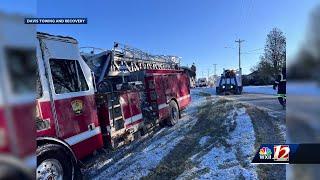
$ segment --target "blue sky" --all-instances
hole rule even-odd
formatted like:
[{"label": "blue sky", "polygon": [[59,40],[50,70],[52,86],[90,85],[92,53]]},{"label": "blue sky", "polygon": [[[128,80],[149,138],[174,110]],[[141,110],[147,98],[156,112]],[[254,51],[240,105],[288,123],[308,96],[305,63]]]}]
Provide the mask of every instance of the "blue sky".
[{"label": "blue sky", "polygon": [[[211,75],[213,71],[213,64],[217,64],[217,74],[221,73],[222,68],[238,68],[238,57],[237,46],[234,41],[239,38],[244,39],[243,52],[252,52],[242,55],[242,66],[244,73],[249,73],[251,67],[257,63],[262,50],[252,51],[264,47],[267,33],[274,27],[280,28],[285,34],[287,38],[287,50],[288,58],[293,57],[304,38],[310,12],[317,3],[313,0],[296,1],[284,0],[185,0],[91,0],[75,0],[71,1],[59,0],[41,0],[37,1],[25,1],[16,6],[10,6],[5,0],[2,4],[2,9],[12,9],[9,11],[22,11],[30,14],[36,9],[37,17],[88,17],[88,25],[38,25],[38,31],[55,34],[72,36],[79,40],[80,46],[92,46],[111,49],[114,41],[125,43],[155,54],[166,54],[182,56],[184,65],[191,65],[194,61],[198,69],[198,76],[207,75],[208,69]],[[19,0],[7,1],[11,3]]]}]

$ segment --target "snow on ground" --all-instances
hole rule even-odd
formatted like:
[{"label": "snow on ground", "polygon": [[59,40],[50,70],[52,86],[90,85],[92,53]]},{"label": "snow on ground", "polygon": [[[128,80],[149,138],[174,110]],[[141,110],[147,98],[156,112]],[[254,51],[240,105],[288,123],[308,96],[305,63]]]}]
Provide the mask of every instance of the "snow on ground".
[{"label": "snow on ground", "polygon": [[[211,149],[205,154],[201,156],[202,152],[200,152],[189,159],[198,165],[180,175],[178,179],[182,179],[198,177],[200,179],[238,179],[243,176],[246,179],[258,179],[255,166],[250,164],[254,151],[254,146],[255,140],[254,129],[249,115],[245,112],[245,108],[241,108],[239,109],[235,109],[229,113],[228,119],[235,117],[236,126],[234,130],[229,134],[228,142],[231,146],[231,148],[227,148],[223,146],[218,147],[213,144]],[[199,144],[201,144],[203,147],[210,137],[206,136],[201,138]]]},{"label": "snow on ground", "polygon": [[151,144],[141,151],[127,154],[126,156],[119,161],[105,169],[104,172],[94,179],[104,179],[107,177],[113,179],[138,179],[148,174],[150,170],[156,167],[163,157],[167,155],[173,148],[183,137],[178,135],[174,132],[168,135],[153,142]]},{"label": "snow on ground", "polygon": [[203,147],[208,141],[211,137],[209,136],[205,136],[201,138],[199,142],[200,146]]},{"label": "snow on ground", "polygon": [[[175,147],[179,143],[198,121],[196,117],[197,107],[204,102],[207,97],[199,94],[201,92],[206,92],[211,94],[215,93],[214,88],[197,88],[191,90],[191,94],[192,102],[187,109],[183,112],[182,117],[175,126],[163,128],[149,136],[145,136],[141,139],[126,146],[116,151],[118,156],[101,157],[95,160],[92,166],[83,172],[88,179],[139,179],[146,176],[160,164],[160,163]],[[207,135],[199,139],[199,144],[203,149],[198,153],[188,159],[194,164],[193,168],[186,170],[177,179],[193,178],[206,179],[238,179],[243,176],[246,179],[257,179],[256,168],[250,164],[254,151],[255,138],[253,126],[250,118],[244,108],[238,108],[234,106],[233,110],[229,111],[227,117],[234,126],[227,137],[227,142],[230,146],[227,147],[210,143],[212,137]]]},{"label": "snow on ground", "polygon": [[243,92],[248,93],[253,93],[268,94],[275,95],[277,94],[277,90],[274,90],[272,85],[267,85],[269,86],[244,86],[243,88]]},{"label": "snow on ground", "polygon": [[[147,175],[152,169],[156,168],[159,163],[175,146],[179,141],[183,139],[184,135],[189,131],[198,119],[194,116],[196,111],[196,107],[200,105],[204,101],[204,97],[198,95],[198,91],[191,91],[192,102],[189,106],[184,112],[181,118],[175,126],[163,128],[159,131],[152,135],[150,139],[145,140],[141,139],[144,141],[130,152],[124,152],[122,158],[121,158],[115,162],[112,158],[103,159],[103,158],[96,160],[97,163],[92,166],[84,173],[87,177],[95,179],[138,179],[142,177]],[[124,149],[130,149],[130,145]]]}]

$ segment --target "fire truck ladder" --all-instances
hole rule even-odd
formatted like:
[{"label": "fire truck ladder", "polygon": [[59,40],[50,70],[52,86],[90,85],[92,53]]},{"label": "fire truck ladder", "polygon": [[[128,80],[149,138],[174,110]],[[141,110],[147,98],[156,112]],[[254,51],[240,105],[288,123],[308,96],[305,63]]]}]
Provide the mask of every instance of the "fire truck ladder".
[{"label": "fire truck ladder", "polygon": [[126,71],[131,72],[143,70],[148,69],[179,69],[180,65],[181,58],[176,56],[158,55],[152,55],[148,53],[142,51],[142,50],[125,45],[115,42],[114,45],[112,52],[113,52],[113,57],[111,61],[111,65],[110,70],[108,74],[110,76],[115,76],[119,75],[120,72]]}]

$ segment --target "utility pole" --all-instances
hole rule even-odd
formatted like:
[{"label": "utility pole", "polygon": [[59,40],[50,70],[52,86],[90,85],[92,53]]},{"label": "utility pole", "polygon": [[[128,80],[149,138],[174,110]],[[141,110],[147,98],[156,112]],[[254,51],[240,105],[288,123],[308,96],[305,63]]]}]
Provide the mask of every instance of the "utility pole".
[{"label": "utility pole", "polygon": [[241,43],[245,41],[246,40],[242,40],[240,39],[235,41],[237,44],[238,42],[238,46],[239,52],[238,51],[239,54],[239,69],[241,73]]},{"label": "utility pole", "polygon": [[216,77],[216,65],[218,64],[213,64],[214,66],[214,77]]}]

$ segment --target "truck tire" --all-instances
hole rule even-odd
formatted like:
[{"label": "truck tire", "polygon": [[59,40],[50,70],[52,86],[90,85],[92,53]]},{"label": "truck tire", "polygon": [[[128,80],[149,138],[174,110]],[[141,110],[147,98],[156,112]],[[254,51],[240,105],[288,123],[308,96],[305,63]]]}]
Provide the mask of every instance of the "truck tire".
[{"label": "truck tire", "polygon": [[76,178],[74,176],[75,172],[75,166],[73,162],[72,161],[72,157],[68,156],[68,154],[66,150],[61,145],[53,144],[47,144],[37,148],[37,166],[36,173],[37,179],[55,179],[60,180],[69,179],[71,180]]},{"label": "truck tire", "polygon": [[169,126],[174,126],[177,122],[180,116],[179,109],[177,103],[175,101],[171,100],[169,104],[170,118],[169,116],[168,122],[167,120]]}]

